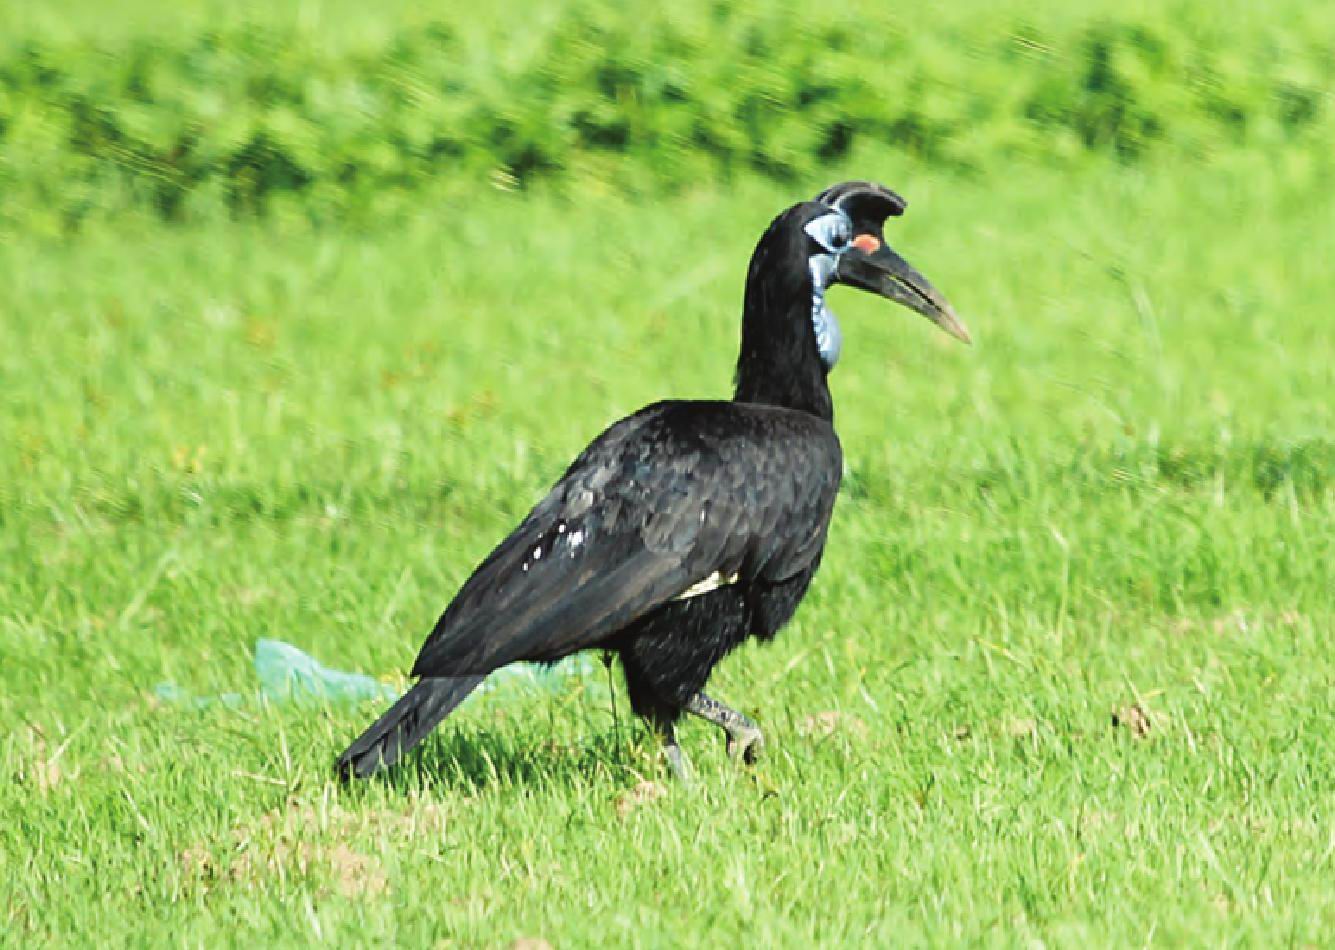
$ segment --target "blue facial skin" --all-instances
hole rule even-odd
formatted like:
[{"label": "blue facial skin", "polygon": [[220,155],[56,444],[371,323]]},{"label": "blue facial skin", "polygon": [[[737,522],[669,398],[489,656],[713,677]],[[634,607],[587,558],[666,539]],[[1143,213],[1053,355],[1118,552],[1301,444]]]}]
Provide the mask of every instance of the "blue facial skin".
[{"label": "blue facial skin", "polygon": [[825,292],[837,265],[839,255],[847,249],[852,231],[851,222],[842,212],[834,211],[807,224],[805,231],[827,252],[810,255],[809,266],[813,284],[812,323],[821,359],[827,372],[833,369],[839,358],[842,347],[842,334],[838,321],[826,304]]}]

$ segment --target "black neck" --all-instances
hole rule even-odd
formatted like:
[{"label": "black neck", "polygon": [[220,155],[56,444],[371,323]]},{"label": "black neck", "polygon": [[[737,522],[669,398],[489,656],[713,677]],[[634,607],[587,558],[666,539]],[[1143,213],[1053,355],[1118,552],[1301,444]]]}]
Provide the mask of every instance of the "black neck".
[{"label": "black neck", "polygon": [[776,219],[755,249],[749,268],[744,303],[741,347],[737,365],[734,401],[772,405],[808,412],[830,422],[833,418],[833,405],[812,324],[812,281],[808,266],[807,235],[788,222],[788,213]]}]

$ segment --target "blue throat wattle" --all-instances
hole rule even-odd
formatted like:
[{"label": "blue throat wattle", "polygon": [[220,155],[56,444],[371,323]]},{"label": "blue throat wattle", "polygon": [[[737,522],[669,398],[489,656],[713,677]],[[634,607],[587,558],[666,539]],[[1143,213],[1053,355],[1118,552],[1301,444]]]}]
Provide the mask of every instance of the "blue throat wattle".
[{"label": "blue throat wattle", "polygon": [[837,319],[825,302],[825,292],[828,281],[837,263],[832,255],[818,255],[809,259],[813,289],[811,318],[821,360],[827,372],[833,369],[840,356],[842,347],[842,333]]}]

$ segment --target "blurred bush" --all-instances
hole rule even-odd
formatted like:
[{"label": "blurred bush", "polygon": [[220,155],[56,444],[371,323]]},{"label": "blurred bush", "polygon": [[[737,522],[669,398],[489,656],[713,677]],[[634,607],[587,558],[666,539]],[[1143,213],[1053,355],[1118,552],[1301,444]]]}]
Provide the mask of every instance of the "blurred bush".
[{"label": "blurred bush", "polygon": [[425,189],[476,186],[522,187],[539,180],[644,191],[753,172],[783,180],[811,177],[859,149],[888,149],[966,173],[1013,161],[1072,164],[1103,156],[1134,163],[1156,154],[1197,160],[1215,150],[1237,146],[1330,148],[1335,142],[1331,91],[1335,74],[1335,31],[1310,31],[1278,19],[1272,32],[1209,27],[1211,6],[1201,5],[1199,20],[1146,14],[1067,24],[1047,34],[1006,12],[963,25],[907,27],[828,9],[794,27],[792,13],[739,12],[706,0],[680,0],[658,13],[640,5],[578,4],[515,56],[480,58],[449,24],[409,28],[369,50],[330,50],[297,30],[254,27],[196,34],[176,41],[133,39],[121,44],[0,42],[0,222],[27,228],[69,230],[92,216],[138,209],[169,219],[225,214],[295,213],[318,218],[377,213]]}]

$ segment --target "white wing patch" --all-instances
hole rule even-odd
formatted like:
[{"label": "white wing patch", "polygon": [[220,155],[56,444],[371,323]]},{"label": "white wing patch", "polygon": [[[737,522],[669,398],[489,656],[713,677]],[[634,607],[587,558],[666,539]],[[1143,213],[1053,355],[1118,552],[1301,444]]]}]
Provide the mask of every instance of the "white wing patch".
[{"label": "white wing patch", "polygon": [[686,600],[712,591],[724,586],[728,586],[736,583],[739,576],[736,572],[729,576],[724,576],[721,571],[716,571],[701,581],[693,585],[673,599],[679,601]]}]

